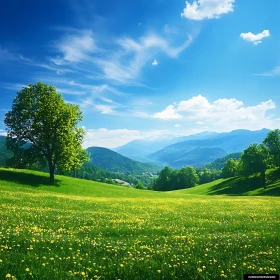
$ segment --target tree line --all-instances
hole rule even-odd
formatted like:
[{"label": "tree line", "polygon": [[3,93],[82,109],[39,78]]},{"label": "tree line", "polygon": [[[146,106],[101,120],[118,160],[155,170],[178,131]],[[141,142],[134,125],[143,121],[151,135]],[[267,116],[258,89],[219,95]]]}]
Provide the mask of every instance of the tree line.
[{"label": "tree line", "polygon": [[[253,143],[241,153],[235,153],[226,157],[227,161],[223,162],[224,159],[219,159],[203,167],[195,168],[188,166],[178,170],[174,170],[167,166],[160,172],[158,178],[152,183],[152,189],[159,191],[169,191],[193,187],[199,184],[207,183],[222,178],[228,178],[237,176],[241,177],[243,176],[248,177],[254,175],[259,175],[262,182],[263,187],[266,188],[266,170],[272,168],[280,168],[280,129],[276,129],[269,132],[261,144]],[[220,169],[212,168],[214,167],[220,167]]]}]

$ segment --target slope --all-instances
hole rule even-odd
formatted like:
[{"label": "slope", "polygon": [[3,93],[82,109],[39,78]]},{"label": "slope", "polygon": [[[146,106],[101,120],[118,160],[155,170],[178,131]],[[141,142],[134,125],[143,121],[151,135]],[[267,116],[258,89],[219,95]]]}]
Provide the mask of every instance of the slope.
[{"label": "slope", "polygon": [[113,172],[118,172],[126,174],[140,174],[146,172],[157,172],[162,168],[150,163],[143,163],[132,160],[117,153],[111,150],[106,148],[95,147],[91,147],[86,150],[91,154],[90,159],[90,165],[99,167],[106,170]]},{"label": "slope", "polygon": [[205,195],[220,195],[243,196],[280,196],[280,169],[272,169],[266,171],[266,182],[267,184],[266,189],[263,188],[261,179],[257,176],[252,176],[248,178],[242,177],[235,177],[227,179],[221,179],[208,183],[191,188],[183,190],[175,191],[176,195],[180,194]]}]

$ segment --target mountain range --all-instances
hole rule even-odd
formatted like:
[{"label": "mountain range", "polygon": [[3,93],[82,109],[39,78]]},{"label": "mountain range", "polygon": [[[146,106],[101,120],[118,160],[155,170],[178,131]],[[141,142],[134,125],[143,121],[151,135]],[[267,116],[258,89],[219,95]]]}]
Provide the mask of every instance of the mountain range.
[{"label": "mountain range", "polygon": [[134,140],[122,146],[118,147],[112,150],[122,155],[138,161],[145,162],[151,162],[162,165],[161,162],[149,157],[149,155],[158,151],[168,146],[176,143],[185,141],[190,140],[199,140],[208,138],[213,137],[219,133],[213,132],[203,132],[196,134],[187,136],[173,135],[163,135],[155,137],[144,138],[142,139]]},{"label": "mountain range", "polygon": [[[223,157],[231,153],[241,152],[254,142],[259,143],[263,140],[269,131],[268,128],[256,131],[242,130],[236,130],[229,132],[218,133],[214,132],[205,132],[188,136],[179,136],[168,139],[155,139],[157,140],[149,139],[135,140],[125,145],[115,149],[118,153],[131,158],[135,158],[136,155],[139,160],[145,161],[145,159],[163,165],[167,165],[174,168],[180,168],[187,165],[198,166],[204,165],[211,162],[216,159]],[[173,143],[163,147],[168,141]],[[152,152],[150,151],[157,149],[157,151]]]},{"label": "mountain range", "polygon": [[[196,167],[208,164],[220,158],[227,156],[232,153],[241,152],[254,142],[259,143],[264,139],[269,131],[268,128],[256,131],[242,130],[236,130],[224,133],[206,132],[188,136],[175,136],[169,135],[153,138],[149,138],[131,141],[127,144],[112,150],[106,148],[96,147],[91,147],[86,150],[91,154],[89,165],[98,167],[111,172],[118,172],[124,174],[141,174],[147,172],[158,172],[163,166],[167,165],[173,168],[180,168],[188,165]],[[0,136],[0,165],[3,165],[10,154],[5,148],[5,136]]]}]

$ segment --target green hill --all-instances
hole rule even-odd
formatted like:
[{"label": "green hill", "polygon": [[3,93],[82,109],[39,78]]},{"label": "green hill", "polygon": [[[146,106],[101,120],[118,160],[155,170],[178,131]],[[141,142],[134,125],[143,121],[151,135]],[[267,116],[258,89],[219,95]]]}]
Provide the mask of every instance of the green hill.
[{"label": "green hill", "polygon": [[248,178],[242,177],[235,177],[227,179],[221,179],[208,183],[191,188],[183,190],[177,191],[175,192],[181,192],[185,194],[215,195],[255,196],[260,196],[258,195],[267,196],[280,196],[280,170],[267,170],[266,175],[266,179],[267,185],[265,190],[263,187],[262,182],[258,176],[252,176]]},{"label": "green hill", "polygon": [[154,164],[138,162],[123,156],[111,150],[106,148],[96,147],[91,147],[86,150],[91,154],[90,159],[90,165],[98,167],[111,172],[117,172],[125,174],[140,174],[146,172],[157,172],[162,168]]},{"label": "green hill", "polygon": [[232,153],[220,158],[218,158],[213,161],[209,163],[204,166],[206,168],[212,169],[216,169],[219,170],[223,168],[228,159],[230,159],[230,158],[238,160],[241,156],[242,153],[240,152],[235,152],[237,153]]},{"label": "green hill", "polygon": [[[235,179],[221,181],[187,190],[168,192],[157,192],[121,187],[61,176],[56,176],[56,186],[48,185],[48,174],[32,171],[0,169],[0,216],[1,222],[0,235],[1,239],[0,270],[0,279],[51,279],[55,280],[66,279],[132,279],[136,280],[173,279],[227,279],[231,280],[242,279],[244,273],[279,273],[280,254],[278,249],[280,230],[279,223],[280,197],[250,196],[206,195],[190,194],[194,189],[197,194],[199,189],[206,193],[217,187],[225,192],[232,186]],[[279,174],[271,171],[269,188],[275,192]]]}]

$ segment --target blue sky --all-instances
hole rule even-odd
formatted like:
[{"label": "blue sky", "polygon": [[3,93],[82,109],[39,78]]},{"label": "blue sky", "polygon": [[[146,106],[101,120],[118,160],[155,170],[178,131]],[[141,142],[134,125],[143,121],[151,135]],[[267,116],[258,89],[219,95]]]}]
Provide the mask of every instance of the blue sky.
[{"label": "blue sky", "polygon": [[158,0],[124,1],[56,0],[26,1],[1,1],[0,18],[0,134],[6,133],[3,121],[5,114],[11,107],[12,101],[16,94],[23,86],[40,81],[56,86],[67,102],[79,104],[84,112],[84,119],[82,123],[87,132],[85,147],[95,145],[113,148],[135,139],[146,137],[156,137],[167,134],[187,135],[203,131],[230,131],[234,129],[245,129],[278,128],[280,121],[280,97],[279,93],[280,77],[280,21],[279,16],[280,0],[270,0],[268,5],[262,1],[248,0],[224,0],[176,1]]}]

